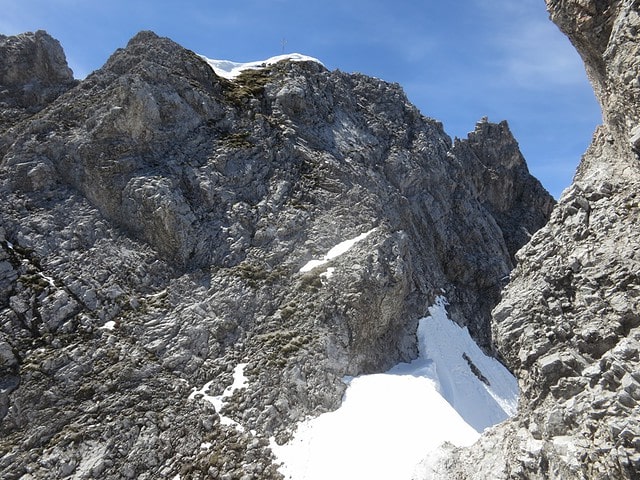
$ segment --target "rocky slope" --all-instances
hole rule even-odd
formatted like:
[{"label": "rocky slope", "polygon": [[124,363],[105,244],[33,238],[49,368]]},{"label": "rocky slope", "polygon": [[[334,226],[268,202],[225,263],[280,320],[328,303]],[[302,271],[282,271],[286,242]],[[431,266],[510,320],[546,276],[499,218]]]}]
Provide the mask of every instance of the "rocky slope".
[{"label": "rocky slope", "polygon": [[[0,219],[0,471],[3,478],[192,478],[278,478],[267,439],[285,440],[296,420],[337,407],[344,389],[341,377],[380,370],[416,356],[415,324],[438,294],[446,293],[453,318],[466,325],[484,348],[492,349],[488,317],[513,266],[514,253],[547,219],[554,201],[530,175],[506,123],[479,122],[470,138],[452,143],[438,122],[422,116],[407,100],[399,86],[360,75],[329,71],[316,62],[285,62],[242,74],[233,83],[217,76],[201,57],[151,32],[141,32],[109,59],[105,66],[59,97],[44,95],[38,108],[24,107],[21,119],[5,126],[0,135]],[[35,36],[1,37],[0,47],[21,52],[15,65],[33,65],[36,73],[44,57],[27,45]],[[245,363],[246,387],[233,392],[220,412],[205,394],[219,396],[238,374],[237,365]],[[311,260],[322,260],[336,244],[359,237],[352,249],[310,270],[303,268]],[[23,92],[34,75],[6,86],[8,92]],[[48,35],[38,34],[45,45],[57,45]],[[71,85],[63,74],[60,85]]]},{"label": "rocky slope", "polygon": [[494,335],[499,350],[519,377],[522,395],[519,416],[489,434],[471,450],[455,452],[440,465],[440,474],[430,473],[428,478],[640,479],[640,236],[640,176],[638,126],[640,118],[639,47],[640,12],[635,1],[546,1],[552,20],[566,33],[583,58],[603,112],[603,121],[580,165],[572,186],[565,191],[547,226],[536,233],[530,243],[518,253],[519,264],[499,306],[494,310]]}]

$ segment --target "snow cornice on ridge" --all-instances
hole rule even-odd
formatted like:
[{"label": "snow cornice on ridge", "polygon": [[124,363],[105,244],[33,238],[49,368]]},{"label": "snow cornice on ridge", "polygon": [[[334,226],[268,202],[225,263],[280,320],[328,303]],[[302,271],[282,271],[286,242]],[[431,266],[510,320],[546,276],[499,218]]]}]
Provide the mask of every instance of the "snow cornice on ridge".
[{"label": "snow cornice on ridge", "polygon": [[264,60],[243,63],[226,60],[211,59],[202,55],[198,55],[205,61],[206,61],[213,70],[219,76],[232,81],[244,71],[249,70],[256,70],[268,67],[283,61],[302,62],[313,62],[324,66],[322,62],[316,58],[298,53],[291,53],[272,57]]}]

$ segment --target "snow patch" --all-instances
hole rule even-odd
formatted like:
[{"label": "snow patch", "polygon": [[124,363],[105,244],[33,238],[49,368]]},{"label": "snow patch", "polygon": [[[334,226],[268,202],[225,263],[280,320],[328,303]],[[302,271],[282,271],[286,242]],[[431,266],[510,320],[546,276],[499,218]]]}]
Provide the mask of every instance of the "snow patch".
[{"label": "snow patch", "polygon": [[218,76],[231,80],[235,79],[238,76],[244,71],[249,70],[255,70],[265,68],[285,60],[299,62],[309,61],[317,63],[324,66],[318,59],[297,53],[292,53],[272,57],[265,60],[241,63],[227,60],[222,60],[210,59],[202,55],[198,55],[205,60]]},{"label": "snow patch", "polygon": [[227,398],[231,397],[235,391],[247,387],[248,383],[248,378],[244,375],[244,371],[247,365],[246,363],[240,363],[234,368],[233,375],[233,383],[225,389],[222,395],[212,396],[207,393],[213,381],[209,381],[199,390],[194,388],[187,400],[194,400],[198,396],[212,404],[216,411],[220,416],[221,424],[234,426],[239,431],[244,431],[244,427],[232,419],[221,414],[221,410]]},{"label": "snow patch", "polygon": [[323,278],[328,279],[332,277],[335,271],[335,268],[333,267],[328,267],[325,272],[321,273],[319,276]]},{"label": "snow patch", "polygon": [[[350,249],[357,243],[368,237],[376,229],[374,228],[354,238],[342,242],[332,248],[325,254],[323,258],[319,260],[315,259],[310,261],[302,267],[299,271],[301,273],[309,272],[313,269],[325,264],[329,261],[342,255]],[[329,276],[333,274],[334,270],[332,270]]]},{"label": "snow patch", "polygon": [[40,272],[40,276],[52,287],[54,288],[56,287],[55,282],[53,278],[44,274],[45,273]]},{"label": "snow patch", "polygon": [[107,321],[103,326],[98,329],[100,329],[112,331],[115,329],[116,322],[114,321]]},{"label": "snow patch", "polygon": [[[461,328],[447,317],[445,297],[439,297],[429,311],[429,316],[420,320],[418,329],[419,357],[409,364],[400,364],[385,373],[345,379],[348,385],[341,407],[337,410],[300,423],[291,441],[280,446],[272,439],[271,448],[282,465],[279,470],[287,479],[305,480],[366,478],[372,480],[411,480],[420,472],[428,471],[442,454],[441,445],[447,441],[456,446],[468,446],[475,442],[484,428],[499,422],[515,412],[518,392],[516,380],[501,364],[483,353],[471,338],[466,328]],[[474,365],[484,382],[471,369],[470,362]]]}]

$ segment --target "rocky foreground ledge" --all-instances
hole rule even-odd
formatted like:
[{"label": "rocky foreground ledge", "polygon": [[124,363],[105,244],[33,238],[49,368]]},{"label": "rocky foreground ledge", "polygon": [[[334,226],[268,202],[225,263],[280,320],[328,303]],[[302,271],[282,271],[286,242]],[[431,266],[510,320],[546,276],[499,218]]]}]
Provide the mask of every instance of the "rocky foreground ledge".
[{"label": "rocky foreground ledge", "polygon": [[520,380],[521,398],[518,417],[490,432],[471,449],[453,452],[442,464],[439,474],[430,473],[431,478],[640,479],[640,232],[640,165],[638,135],[640,119],[640,35],[640,14],[636,1],[546,1],[552,19],[568,36],[584,60],[591,81],[602,108],[604,122],[582,160],[572,186],[565,191],[550,220],[517,255],[518,265],[500,303],[493,313],[494,337],[498,348]]}]

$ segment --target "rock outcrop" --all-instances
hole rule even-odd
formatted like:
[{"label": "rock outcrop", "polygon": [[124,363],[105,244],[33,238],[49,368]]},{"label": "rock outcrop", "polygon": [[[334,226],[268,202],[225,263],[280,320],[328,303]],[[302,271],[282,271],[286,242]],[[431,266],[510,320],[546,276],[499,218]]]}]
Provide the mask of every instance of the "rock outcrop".
[{"label": "rock outcrop", "polygon": [[0,35],[0,130],[4,130],[48,105],[60,95],[77,84],[67,64],[65,56],[59,42],[43,31],[27,33],[13,37]]},{"label": "rock outcrop", "polygon": [[[338,406],[343,390],[342,376],[378,371],[416,355],[416,323],[436,297],[445,291],[453,319],[467,326],[481,345],[491,350],[489,315],[512,268],[515,252],[546,220],[555,202],[530,175],[506,123],[479,122],[470,138],[452,143],[438,122],[421,115],[398,86],[361,75],[329,71],[316,62],[285,62],[243,73],[233,82],[218,77],[200,56],[150,32],[142,32],[71,91],[2,132],[0,263],[0,471],[3,478],[175,478],[278,478],[267,439],[285,440],[294,422]],[[246,364],[247,385],[228,397],[221,412],[199,390],[220,396],[239,364]],[[353,238],[361,239],[342,255],[327,255],[332,247]],[[323,260],[314,268],[303,268],[312,260]]]},{"label": "rock outcrop", "polygon": [[453,452],[429,478],[640,479],[640,257],[640,168],[637,135],[640,116],[639,49],[640,12],[635,1],[546,1],[552,20],[566,33],[582,57],[603,112],[604,121],[583,158],[571,187],[564,192],[547,226],[536,233],[529,244],[517,253],[518,265],[498,307],[494,311],[494,335],[498,349],[519,378],[522,398],[517,418],[492,431],[472,449]]}]

